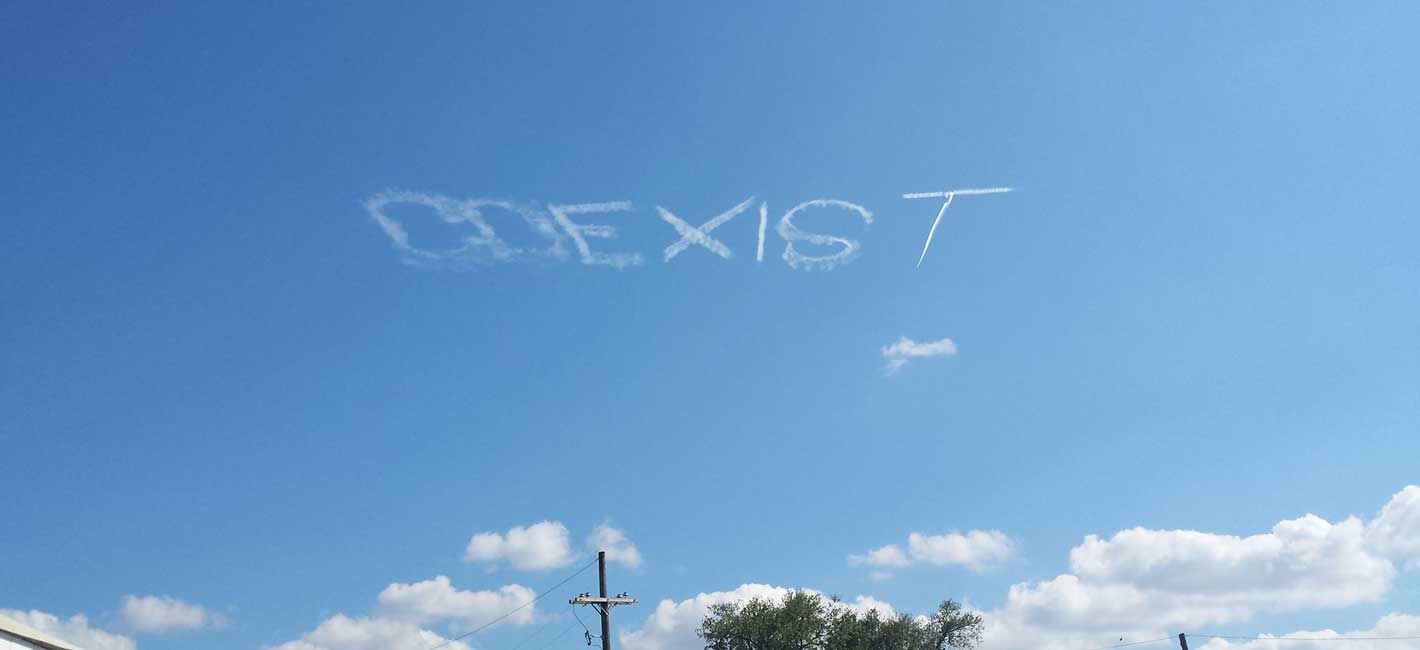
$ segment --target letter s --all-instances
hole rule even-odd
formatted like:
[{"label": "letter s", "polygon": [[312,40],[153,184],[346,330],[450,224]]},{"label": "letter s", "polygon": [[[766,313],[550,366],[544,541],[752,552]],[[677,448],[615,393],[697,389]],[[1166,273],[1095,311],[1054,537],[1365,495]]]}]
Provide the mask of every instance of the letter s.
[{"label": "letter s", "polygon": [[[871,224],[873,220],[871,212],[859,205],[837,199],[816,199],[801,203],[785,213],[778,223],[776,229],[778,233],[786,242],[783,258],[790,268],[806,270],[828,270],[852,260],[858,253],[861,247],[858,241],[836,236],[803,232],[792,221],[793,217],[801,211],[812,207],[836,207],[857,212],[866,224]],[[834,255],[820,256],[807,256],[800,253],[794,247],[794,240],[820,245],[838,245],[842,248]]]}]

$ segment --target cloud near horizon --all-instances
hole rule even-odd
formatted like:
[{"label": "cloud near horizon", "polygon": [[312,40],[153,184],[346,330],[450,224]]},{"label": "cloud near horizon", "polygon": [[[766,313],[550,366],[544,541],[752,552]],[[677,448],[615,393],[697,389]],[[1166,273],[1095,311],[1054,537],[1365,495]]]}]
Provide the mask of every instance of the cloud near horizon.
[{"label": "cloud near horizon", "polygon": [[[1420,486],[1409,486],[1396,493],[1371,521],[1350,517],[1334,523],[1310,514],[1276,523],[1266,532],[1241,536],[1183,530],[1126,529],[1109,536],[1088,535],[1069,552],[1069,572],[1044,581],[1015,583],[999,608],[975,610],[985,618],[985,646],[997,650],[1066,650],[1107,645],[1117,641],[1172,637],[1179,631],[1246,622],[1262,614],[1337,609],[1378,602],[1391,593],[1399,567],[1420,568],[1420,549],[1413,543],[1420,535]],[[620,635],[626,650],[701,650],[695,631],[711,604],[756,598],[781,598],[787,588],[746,583],[731,591],[704,592],[682,601],[663,600],[640,627]],[[916,554],[910,536],[906,549],[892,544],[855,557],[852,562],[877,569],[906,567],[918,562],[946,562],[970,557],[962,549],[972,533],[955,537],[921,535]],[[1420,635],[1420,615],[1392,613],[1380,619],[1374,629],[1349,632],[1294,632],[1292,638]],[[1202,650],[1313,650],[1304,642],[1232,641],[1213,639]],[[1381,650],[1383,646],[1347,645],[1362,650]],[[1335,647],[1336,643],[1316,642],[1316,650]],[[857,602],[880,602],[860,596]]]},{"label": "cloud near horizon", "polygon": [[[1209,638],[1198,650],[1341,650],[1393,650],[1400,647],[1393,641],[1383,641],[1377,639],[1388,637],[1420,637],[1420,616],[1391,613],[1384,616],[1371,629],[1346,632],[1338,632],[1328,629],[1316,631],[1299,631],[1276,636],[1266,636],[1251,640]],[[1189,639],[1192,645],[1206,638],[1189,635]]]},{"label": "cloud near horizon", "polygon": [[122,601],[120,613],[126,622],[137,632],[160,633],[173,631],[223,627],[228,623],[223,615],[212,613],[202,606],[185,602],[179,599],[167,596],[143,596],[127,595]]},{"label": "cloud near horizon", "polygon": [[1376,519],[1367,526],[1366,537],[1368,545],[1383,554],[1393,558],[1408,568],[1420,568],[1420,485],[1411,485],[1396,493],[1382,509]]},{"label": "cloud near horizon", "polygon": [[[1065,650],[1109,644],[1119,639],[1161,638],[1178,632],[1246,622],[1265,614],[1332,610],[1380,602],[1393,592],[1398,573],[1420,567],[1420,486],[1413,485],[1396,492],[1371,520],[1352,516],[1333,522],[1311,514],[1277,522],[1266,531],[1244,536],[1188,530],[1124,529],[1109,535],[1088,535],[1068,553],[1068,571],[1046,580],[1013,584],[998,607],[978,610],[985,622],[985,644],[994,650]],[[379,593],[369,616],[334,614],[294,640],[271,646],[267,650],[427,650],[447,639],[423,626],[443,623],[453,632],[470,629],[533,600],[534,591],[516,583],[484,591],[459,590],[443,575],[420,582],[391,584]],[[787,587],[747,583],[728,591],[702,592],[684,600],[663,599],[637,629],[621,630],[620,639],[626,650],[701,650],[695,631],[711,605],[755,598],[778,599],[791,590]],[[905,549],[893,543],[854,557],[853,562],[878,569],[924,564],[983,565],[1009,557],[1015,543],[997,530],[937,535],[910,534]],[[1334,647],[1335,642],[1305,639],[1354,639],[1347,647],[1370,650],[1387,647],[1368,643],[1367,637],[1420,635],[1420,614],[1393,612],[1381,617],[1371,630],[1291,632],[1285,645],[1270,639],[1199,639],[1201,650],[1313,650]],[[66,619],[36,610],[0,610],[3,615],[90,650],[138,650],[135,640],[91,626],[83,613]],[[212,619],[204,608],[165,596],[128,596],[119,613],[137,630],[191,629]],[[622,532],[604,523],[588,539],[588,544],[615,549],[624,564],[633,548]],[[861,594],[841,606],[896,615],[893,605]],[[538,618],[531,604],[498,623],[524,626]],[[455,642],[452,650],[470,650],[469,644]]]},{"label": "cloud near horizon", "polygon": [[[523,626],[536,620],[535,590],[515,583],[488,590],[460,590],[443,574],[415,583],[391,583],[378,594],[374,608],[369,616],[351,616],[341,613],[327,618],[300,638],[268,648],[274,650],[426,650],[447,640],[425,626],[446,625],[450,632],[465,632],[498,619],[496,626]],[[465,551],[464,561],[509,566],[519,570],[540,571],[566,567],[579,558],[572,548],[570,531],[560,522],[547,520],[526,526],[513,526],[504,533],[486,532],[473,535]],[[642,556],[625,532],[605,522],[597,526],[586,539],[587,547],[608,551],[608,560],[633,568],[642,564]],[[460,642],[446,646],[454,650],[468,650],[470,645]]]},{"label": "cloud near horizon", "polygon": [[[487,623],[499,616],[533,600],[536,594],[533,589],[517,584],[506,585],[496,590],[472,591],[455,589],[447,576],[439,575],[432,579],[412,584],[392,583],[378,595],[376,610],[381,617],[418,625],[443,620],[453,620],[468,629]],[[522,625],[533,621],[534,607],[530,606],[519,609],[499,624]]]},{"label": "cloud near horizon", "polygon": [[[266,646],[270,650],[426,650],[447,642],[446,638],[407,622],[378,618],[353,618],[340,613],[327,619],[299,639],[274,646]],[[455,641],[443,647],[448,650],[471,650],[469,645],[461,641]]]},{"label": "cloud near horizon", "polygon": [[[414,583],[392,583],[379,593],[372,616],[352,616],[340,612],[325,619],[314,629],[294,640],[273,646],[268,646],[269,650],[426,650],[449,640],[423,626],[445,623],[451,632],[463,632],[491,622],[509,612],[513,613],[497,621],[496,626],[520,626],[529,624],[536,618],[535,591],[522,585],[510,584],[494,590],[458,590],[447,576],[440,575],[430,580]],[[470,650],[470,646],[462,641],[444,647],[453,650]]]},{"label": "cloud near horizon", "polygon": [[[624,650],[702,650],[703,646],[695,632],[712,605],[756,599],[781,600],[794,589],[763,584],[743,584],[733,590],[700,594],[678,602],[671,599],[661,600],[639,629],[620,633],[619,640]],[[860,612],[875,610],[885,616],[895,616],[897,612],[889,603],[867,596],[860,595],[850,602],[844,602],[841,606]],[[814,589],[801,589],[808,592],[822,594]]]},{"label": "cloud near horizon", "polygon": [[91,626],[86,615],[76,614],[67,619],[63,619],[56,615],[36,610],[18,610],[0,609],[0,615],[28,626],[46,634],[88,650],[136,650],[137,644],[133,639]]},{"label": "cloud near horizon", "polygon": [[1395,494],[1376,518],[1367,523],[1353,516],[1334,523],[1310,514],[1276,523],[1270,531],[1244,537],[1187,530],[1127,529],[1106,538],[1089,535],[1069,553],[1069,572],[1049,580],[1013,584],[1002,607],[985,613],[988,639],[1000,649],[1065,649],[1115,640],[1163,637],[1183,630],[1248,621],[1261,614],[1333,609],[1379,602],[1391,591],[1398,566],[1416,567],[1420,552],[1410,543],[1420,531],[1420,487],[1410,486]]}]

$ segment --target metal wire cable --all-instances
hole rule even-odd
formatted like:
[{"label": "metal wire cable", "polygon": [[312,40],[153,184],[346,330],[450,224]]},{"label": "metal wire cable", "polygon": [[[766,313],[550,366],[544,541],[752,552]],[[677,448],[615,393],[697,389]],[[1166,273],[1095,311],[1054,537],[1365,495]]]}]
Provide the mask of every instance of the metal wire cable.
[{"label": "metal wire cable", "polygon": [[551,587],[540,592],[532,599],[518,606],[480,626],[470,631],[447,640],[429,649],[430,650],[438,650],[486,629],[543,598],[573,579],[597,562],[595,558],[570,575]]},{"label": "metal wire cable", "polygon": [[1083,650],[1109,650],[1117,648],[1121,648],[1172,641],[1175,637],[1165,637],[1165,638],[1117,644],[1085,649]]},{"label": "metal wire cable", "polygon": [[566,636],[566,634],[575,628],[575,625],[569,625],[558,634],[542,646],[541,646],[536,650],[545,650],[560,639]]},{"label": "metal wire cable", "polygon": [[572,610],[573,615],[576,620],[583,628],[589,638],[600,638],[600,635],[593,635],[581,619],[577,613],[575,606]]},{"label": "metal wire cable", "polygon": [[1128,642],[1090,648],[1083,648],[1077,650],[1112,650],[1112,649],[1161,643],[1174,641],[1176,637],[1167,637],[1163,638],[1142,641]]},{"label": "metal wire cable", "polygon": [[1191,637],[1224,639],[1229,640],[1291,642],[1335,642],[1358,641],[1383,641],[1420,640],[1420,636],[1378,636],[1362,637],[1358,636],[1348,637],[1344,636],[1332,637],[1305,637],[1255,636],[1198,634],[1187,634]]},{"label": "metal wire cable", "polygon": [[544,632],[554,621],[550,618],[534,631],[526,636],[521,640],[510,648],[508,650],[516,650]]}]

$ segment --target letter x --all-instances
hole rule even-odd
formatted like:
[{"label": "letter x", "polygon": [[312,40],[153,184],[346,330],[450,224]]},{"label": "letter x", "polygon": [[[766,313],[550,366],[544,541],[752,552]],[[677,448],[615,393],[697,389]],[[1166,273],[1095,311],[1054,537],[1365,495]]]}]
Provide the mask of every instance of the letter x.
[{"label": "letter x", "polygon": [[661,218],[677,230],[681,236],[679,240],[664,249],[664,261],[667,262],[693,244],[697,244],[725,259],[732,257],[732,252],[721,242],[711,237],[709,233],[745,210],[753,203],[755,197],[751,197],[727,211],[711,219],[698,227],[692,227],[665,208],[656,206]]}]

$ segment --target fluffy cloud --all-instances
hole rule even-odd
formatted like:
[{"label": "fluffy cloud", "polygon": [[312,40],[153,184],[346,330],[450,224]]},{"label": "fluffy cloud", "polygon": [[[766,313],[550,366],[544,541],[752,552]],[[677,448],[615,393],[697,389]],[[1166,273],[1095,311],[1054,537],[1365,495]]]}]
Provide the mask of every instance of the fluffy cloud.
[{"label": "fluffy cloud", "polygon": [[1187,531],[1159,531],[1137,528],[1120,532],[1107,541],[1092,535],[1070,553],[1071,570],[1089,584],[1130,584],[1158,592],[1203,597],[1214,607],[1227,606],[1233,618],[1245,618],[1258,609],[1287,610],[1342,606],[1379,600],[1389,589],[1395,568],[1386,560],[1370,552],[1364,542],[1364,525],[1354,517],[1334,524],[1311,514],[1279,523],[1268,533],[1242,537]]},{"label": "fluffy cloud", "polygon": [[950,565],[963,566],[978,573],[1007,560],[1014,555],[1015,543],[1006,535],[999,531],[972,530],[965,533],[951,532],[939,535],[926,535],[916,532],[909,534],[906,553],[896,543],[871,550],[862,555],[849,556],[850,564],[878,567],[902,568],[913,564]]},{"label": "fluffy cloud", "polygon": [[[1243,537],[1182,530],[1129,529],[1105,539],[1091,535],[1070,552],[1070,572],[1042,582],[1014,584],[1003,607],[986,613],[988,642],[995,648],[1045,650],[1093,645],[1115,640],[1163,637],[1180,630],[1249,620],[1258,614],[1342,607],[1379,601],[1390,591],[1397,569],[1392,560],[1413,560],[1410,542],[1417,487],[1409,487],[1397,494],[1369,525],[1354,517],[1333,523],[1311,514],[1278,523],[1268,532]],[[1410,618],[1386,619],[1392,625]],[[1249,646],[1247,650],[1258,650],[1268,646]]]},{"label": "fluffy cloud", "polygon": [[225,626],[225,617],[209,612],[204,607],[166,596],[137,596],[129,595],[123,599],[120,612],[126,622],[134,629],[141,632],[162,632]]},{"label": "fluffy cloud", "polygon": [[903,336],[893,343],[881,349],[882,355],[886,361],[885,371],[890,374],[895,372],[905,365],[912,359],[940,356],[954,356],[957,352],[957,348],[954,342],[948,338],[935,341],[918,342]]},{"label": "fluffy cloud", "polygon": [[899,568],[909,566],[912,562],[897,544],[890,544],[879,548],[870,550],[866,554],[849,556],[849,563],[857,565],[862,565]]},{"label": "fluffy cloud", "polygon": [[[444,637],[407,622],[378,618],[353,618],[340,614],[325,620],[316,628],[299,639],[275,646],[269,646],[270,650],[427,650],[448,641]],[[464,642],[455,642],[444,647],[450,650],[471,650]]]},{"label": "fluffy cloud", "polygon": [[989,531],[973,530],[964,535],[955,532],[933,536],[911,533],[908,540],[909,554],[915,561],[936,565],[961,565],[977,571],[1009,559],[1014,554],[1014,544],[1010,538],[1000,531]]},{"label": "fluffy cloud", "polygon": [[[760,584],[744,584],[734,590],[699,594],[694,597],[678,602],[668,599],[662,600],[640,629],[621,634],[619,638],[624,650],[701,650],[704,644],[695,633],[712,605],[760,598],[770,600],[781,599],[790,592],[789,588]],[[887,603],[867,596],[859,596],[853,601],[844,603],[843,606],[861,612],[876,610],[884,616],[895,616],[897,612]]]},{"label": "fluffy cloud", "polygon": [[[1393,650],[1404,646],[1398,645],[1393,641],[1379,640],[1389,637],[1420,637],[1420,616],[1393,613],[1383,616],[1372,629],[1340,633],[1330,630],[1296,632],[1275,637],[1263,637],[1253,640],[1223,639],[1215,638],[1207,640],[1198,650],[1338,650],[1342,648],[1349,650]],[[1191,634],[1189,638],[1191,644],[1196,644],[1195,638]],[[1342,639],[1350,639],[1343,644],[1337,642]],[[1201,641],[1204,637],[1196,637]]]},{"label": "fluffy cloud", "polygon": [[602,523],[595,528],[587,540],[587,547],[595,551],[600,550],[606,551],[608,561],[618,563],[631,568],[639,567],[642,563],[642,557],[639,551],[622,530],[616,528],[606,523]]},{"label": "fluffy cloud", "polygon": [[[484,624],[499,616],[531,601],[536,595],[532,589],[516,584],[506,585],[496,591],[467,591],[454,588],[449,578],[441,575],[429,580],[411,584],[395,583],[390,585],[379,594],[377,610],[381,617],[417,625],[440,620],[457,620],[470,629],[478,625]],[[530,606],[520,609],[498,623],[519,625],[531,622],[534,614],[534,607]]]},{"label": "fluffy cloud", "polygon": [[1383,508],[1377,518],[1370,523],[1367,530],[1367,543],[1378,552],[1411,568],[1420,568],[1420,485],[1411,485],[1396,494]]},{"label": "fluffy cloud", "polygon": [[562,523],[553,521],[545,521],[525,527],[515,525],[505,533],[487,532],[475,534],[470,540],[466,549],[464,559],[469,562],[499,563],[506,562],[515,568],[525,570],[547,570],[566,566],[575,560],[571,548],[569,531]]},{"label": "fluffy cloud", "polygon": [[[1044,581],[1019,583],[1010,588],[1002,605],[985,612],[985,644],[995,650],[1062,650],[1173,636],[1179,631],[1248,621],[1262,614],[1340,608],[1382,600],[1391,590],[1400,566],[1420,566],[1420,486],[1409,486],[1394,495],[1370,522],[1353,517],[1332,522],[1311,514],[1278,522],[1265,532],[1242,536],[1183,530],[1127,529],[1106,537],[1089,535],[1069,553],[1069,572]],[[698,650],[702,645],[694,633],[711,605],[756,597],[781,599],[787,588],[748,583],[732,591],[704,593],[683,601],[663,600],[640,628],[620,636],[626,650]],[[923,563],[985,566],[1008,557],[1015,546],[1001,533],[974,531],[964,534],[910,535],[905,545],[891,544],[849,559],[880,571]],[[1372,630],[1299,632],[1284,636],[1292,641],[1198,639],[1204,650],[1330,650],[1337,643],[1305,639],[1354,639],[1346,645],[1361,650],[1383,650],[1393,645],[1372,644],[1367,637],[1420,636],[1420,615],[1392,614],[1382,618]],[[866,608],[877,601],[860,596],[853,606]]]},{"label": "fluffy cloud", "polygon": [[[342,613],[332,616],[298,639],[268,648],[274,650],[426,650],[446,641],[442,636],[421,627],[426,624],[448,622],[450,629],[458,631],[470,630],[511,612],[507,617],[497,621],[499,625],[523,625],[533,621],[535,610],[531,603],[536,594],[532,589],[516,584],[506,585],[496,590],[470,591],[455,589],[448,577],[440,575],[433,579],[415,583],[392,583],[378,595],[374,616],[353,618]],[[452,650],[470,650],[468,645],[460,642],[444,646]]]},{"label": "fluffy cloud", "polygon": [[[464,631],[492,623],[499,625],[526,625],[534,619],[536,610],[532,604],[536,594],[532,589],[518,584],[505,585],[497,589],[476,591],[457,589],[447,576],[440,575],[428,580],[411,583],[392,583],[380,592],[372,616],[352,617],[342,613],[328,618],[298,639],[267,648],[274,650],[426,650],[447,640],[422,626],[447,623],[452,631]],[[573,559],[567,528],[558,522],[546,521],[526,527],[514,527],[505,534],[483,533],[472,536],[464,558],[472,562],[506,563],[521,569],[546,569],[564,566]],[[471,650],[468,644],[460,642],[444,646],[452,650]]]},{"label": "fluffy cloud", "polygon": [[35,610],[22,611],[0,609],[0,615],[28,626],[56,638],[89,650],[136,650],[136,643],[130,638],[91,627],[85,615],[77,614],[67,619],[62,619],[55,615]]}]

